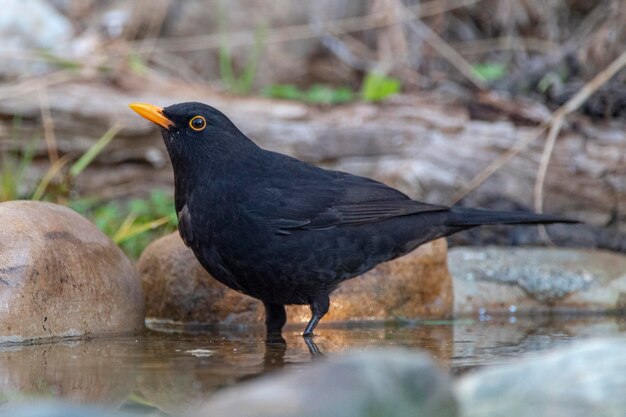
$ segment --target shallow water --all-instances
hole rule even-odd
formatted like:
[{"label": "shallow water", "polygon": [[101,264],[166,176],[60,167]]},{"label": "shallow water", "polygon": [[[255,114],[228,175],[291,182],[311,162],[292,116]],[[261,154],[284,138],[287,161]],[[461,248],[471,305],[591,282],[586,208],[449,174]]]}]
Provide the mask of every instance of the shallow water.
[{"label": "shallow water", "polygon": [[372,347],[403,346],[409,349],[424,349],[445,369],[456,376],[482,366],[494,366],[532,352],[554,349],[577,340],[599,337],[626,337],[626,317],[586,317],[484,318],[475,320],[435,321],[396,325],[370,323],[359,325],[320,325],[315,342],[322,355],[312,355],[309,347],[299,335],[300,326],[288,327],[286,334],[287,345],[264,343],[262,328],[223,330],[155,325],[160,331],[150,331],[139,337],[96,338],[88,340],[69,340],[25,346],[0,346],[0,396],[6,401],[35,397],[54,397],[82,403],[100,404],[111,408],[138,411],[151,415],[179,413],[200,402],[216,390],[282,368],[296,368],[304,372],[311,362],[343,351]]}]

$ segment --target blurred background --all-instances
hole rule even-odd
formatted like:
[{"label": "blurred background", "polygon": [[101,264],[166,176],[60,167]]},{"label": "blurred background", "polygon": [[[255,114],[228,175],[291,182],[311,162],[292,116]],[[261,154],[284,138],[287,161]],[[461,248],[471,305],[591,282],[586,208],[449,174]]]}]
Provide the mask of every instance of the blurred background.
[{"label": "blurred background", "polygon": [[46,200],[66,204],[92,219],[134,258],[155,237],[175,230],[172,171],[157,129],[128,110],[129,102],[142,101],[164,106],[183,101],[201,101],[221,109],[260,145],[322,166],[377,178],[414,197],[438,204],[459,204],[503,209],[538,210],[569,216],[587,222],[581,227],[517,228],[478,230],[452,237],[452,244],[553,244],[603,248],[626,253],[626,0],[581,1],[577,0],[338,0],[300,1],[138,0],[4,0],[0,24],[0,201],[19,199]]}]

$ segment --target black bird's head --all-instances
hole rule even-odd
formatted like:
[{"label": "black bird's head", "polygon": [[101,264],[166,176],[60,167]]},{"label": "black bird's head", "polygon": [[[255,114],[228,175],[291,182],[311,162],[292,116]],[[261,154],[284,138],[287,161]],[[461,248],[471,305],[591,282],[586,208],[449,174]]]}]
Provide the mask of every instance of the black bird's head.
[{"label": "black bird's head", "polygon": [[238,156],[245,152],[244,148],[256,147],[225,115],[216,109],[205,104],[194,102],[186,102],[162,108],[153,105],[141,103],[133,103],[128,106],[143,117],[160,126],[163,138],[175,169],[200,163],[201,165],[212,164]]}]

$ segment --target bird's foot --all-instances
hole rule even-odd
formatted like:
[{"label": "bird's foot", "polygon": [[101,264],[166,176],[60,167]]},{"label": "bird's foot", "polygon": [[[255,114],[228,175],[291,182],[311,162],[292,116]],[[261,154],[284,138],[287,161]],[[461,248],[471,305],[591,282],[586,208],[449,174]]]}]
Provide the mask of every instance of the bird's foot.
[{"label": "bird's foot", "polygon": [[323,357],[324,355],[320,350],[316,344],[314,342],[311,336],[305,336],[303,339],[310,353],[313,357]]},{"label": "bird's foot", "polygon": [[281,333],[267,333],[265,343],[267,344],[286,345],[286,340],[283,338]]}]

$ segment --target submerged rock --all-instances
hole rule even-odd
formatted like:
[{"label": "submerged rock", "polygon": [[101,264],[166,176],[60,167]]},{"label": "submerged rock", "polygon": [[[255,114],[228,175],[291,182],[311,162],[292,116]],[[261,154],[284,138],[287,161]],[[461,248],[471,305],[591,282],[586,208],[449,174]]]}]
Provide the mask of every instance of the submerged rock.
[{"label": "submerged rock", "polygon": [[[446,266],[446,241],[441,239],[425,245],[402,257],[384,264],[361,276],[345,282],[331,296],[331,307],[323,322],[350,320],[382,320],[400,318],[438,318],[450,316],[452,301],[451,279]],[[140,257],[139,266],[146,299],[146,317],[154,319],[220,324],[243,324],[262,323],[264,310],[261,302],[232,290],[215,280],[200,265],[191,251],[185,247],[177,232],[153,242]],[[309,306],[287,306],[288,321],[301,323],[310,320]]]},{"label": "submerged rock", "polygon": [[461,378],[456,385],[456,393],[464,417],[497,417],[509,415],[519,417],[613,417],[623,416],[626,406],[626,341],[609,339],[586,342],[563,350],[526,357],[518,362],[482,370]]},{"label": "submerged rock", "polygon": [[143,329],[143,296],[139,278],[133,264],[115,244],[86,219],[66,207],[48,203],[24,201],[13,201],[0,204],[0,308],[0,342],[20,342],[39,338],[127,332]]},{"label": "submerged rock", "polygon": [[535,313],[558,312],[607,312],[626,311],[626,256],[604,251],[551,248],[492,248],[455,248],[450,251],[449,268],[454,280],[455,315],[505,313]]},{"label": "submerged rock", "polygon": [[218,392],[203,406],[188,415],[198,416],[267,417],[295,416],[302,417],[360,417],[364,416],[377,417],[433,416],[452,417],[457,415],[457,407],[447,378],[425,354],[396,349],[348,353],[312,364],[307,370],[293,370],[271,376],[264,377]]}]

